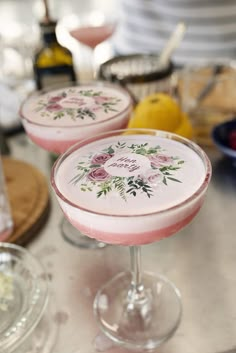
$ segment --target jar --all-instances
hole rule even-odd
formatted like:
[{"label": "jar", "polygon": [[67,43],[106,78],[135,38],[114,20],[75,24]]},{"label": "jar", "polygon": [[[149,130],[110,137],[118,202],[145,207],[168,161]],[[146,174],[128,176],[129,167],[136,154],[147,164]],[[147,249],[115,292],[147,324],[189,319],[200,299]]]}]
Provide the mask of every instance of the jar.
[{"label": "jar", "polygon": [[173,66],[172,62],[169,62],[163,65],[159,63],[159,54],[131,54],[133,55],[117,56],[103,63],[100,67],[98,73],[99,79],[118,83],[127,89],[132,97],[135,103],[137,103],[145,97],[153,93],[162,92],[173,94],[172,80]]}]

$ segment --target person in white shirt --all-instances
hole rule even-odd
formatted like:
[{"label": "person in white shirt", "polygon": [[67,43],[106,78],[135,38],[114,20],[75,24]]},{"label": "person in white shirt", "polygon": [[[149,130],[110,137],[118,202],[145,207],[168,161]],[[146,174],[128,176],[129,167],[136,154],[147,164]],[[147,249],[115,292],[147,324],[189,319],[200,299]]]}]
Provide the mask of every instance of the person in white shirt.
[{"label": "person in white shirt", "polygon": [[172,59],[178,65],[185,65],[215,61],[221,59],[236,59],[236,0],[118,0],[120,8],[119,24],[113,42],[114,50],[117,55],[124,55],[136,53],[148,53],[161,51],[178,22],[182,21],[187,25],[187,30],[183,40],[178,48],[175,52]]}]

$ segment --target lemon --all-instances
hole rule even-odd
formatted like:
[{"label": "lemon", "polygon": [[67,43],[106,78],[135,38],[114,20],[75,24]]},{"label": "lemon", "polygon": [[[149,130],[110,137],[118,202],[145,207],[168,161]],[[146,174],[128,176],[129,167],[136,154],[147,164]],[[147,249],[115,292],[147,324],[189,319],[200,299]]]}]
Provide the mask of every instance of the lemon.
[{"label": "lemon", "polygon": [[163,93],[156,93],[146,97],[137,105],[131,118],[128,125],[128,128],[142,128],[162,130],[176,133],[180,135],[188,138],[192,138],[193,134],[191,124],[186,114],[181,111],[180,107],[174,99],[167,94]]},{"label": "lemon", "polygon": [[178,127],[174,132],[179,135],[189,139],[192,139],[194,137],[193,128],[191,124],[188,115],[184,113],[182,113],[181,123]]},{"label": "lemon", "polygon": [[169,95],[162,93],[155,93],[143,99],[136,107],[133,117],[130,122],[130,127],[141,128],[152,128],[164,130],[173,131],[179,126],[181,119],[181,111],[178,105]]}]

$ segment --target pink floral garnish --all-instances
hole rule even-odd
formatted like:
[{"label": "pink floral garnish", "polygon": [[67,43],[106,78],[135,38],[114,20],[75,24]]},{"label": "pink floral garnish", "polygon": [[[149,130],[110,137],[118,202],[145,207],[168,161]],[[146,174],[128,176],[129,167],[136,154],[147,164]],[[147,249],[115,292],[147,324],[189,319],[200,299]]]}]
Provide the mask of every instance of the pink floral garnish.
[{"label": "pink floral garnish", "polygon": [[63,109],[61,105],[59,104],[50,104],[49,105],[48,104],[46,108],[48,111],[55,112],[53,111],[58,111],[62,109]]},{"label": "pink floral garnish", "polygon": [[94,99],[96,104],[101,104],[111,100],[111,97],[101,96],[95,96]]},{"label": "pink floral garnish", "polygon": [[150,174],[147,178],[148,182],[150,182],[152,184],[157,184],[161,183],[163,178],[162,174],[158,173],[152,173],[154,174]]},{"label": "pink floral garnish", "polygon": [[155,186],[162,183],[163,177],[162,173],[157,172],[159,171],[150,170],[146,172],[145,175],[141,175],[140,178],[144,180],[146,182],[152,185],[153,186]]},{"label": "pink floral garnish", "polygon": [[[116,106],[120,100],[116,97],[105,96],[105,92],[88,89],[90,90],[79,90],[78,92],[75,90],[67,92],[52,93],[47,95],[45,102],[43,101],[39,102],[37,109],[37,111],[41,111],[41,116],[43,116],[45,111],[48,112],[55,113],[55,115],[50,118],[57,119],[63,119],[68,115],[72,120],[83,119],[90,119],[94,120],[98,117],[100,112],[108,113],[116,111]],[[58,115],[58,112],[63,112],[64,114]]]},{"label": "pink floral garnish", "polygon": [[84,99],[77,98],[76,100],[76,104],[78,104],[78,106],[82,106],[86,104],[84,100]]},{"label": "pink floral garnish", "polygon": [[151,166],[155,167],[159,167],[165,165],[170,165],[174,162],[173,161],[172,157],[171,157],[164,155],[157,155],[153,156],[150,156],[149,159],[151,163]]},{"label": "pink floral garnish", "polygon": [[103,153],[104,154],[95,155],[92,160],[91,163],[94,164],[103,164],[113,156],[111,154]]},{"label": "pink floral garnish", "polygon": [[92,106],[91,109],[93,112],[96,112],[102,109],[101,108],[100,106]]},{"label": "pink floral garnish", "polygon": [[54,96],[55,97],[52,97],[49,99],[49,103],[55,103],[61,100],[62,100],[63,97],[61,96]]},{"label": "pink floral garnish", "polygon": [[94,181],[105,181],[109,179],[110,177],[110,175],[106,172],[104,168],[100,167],[100,168],[93,169],[88,175],[89,176],[87,176],[89,180]]}]

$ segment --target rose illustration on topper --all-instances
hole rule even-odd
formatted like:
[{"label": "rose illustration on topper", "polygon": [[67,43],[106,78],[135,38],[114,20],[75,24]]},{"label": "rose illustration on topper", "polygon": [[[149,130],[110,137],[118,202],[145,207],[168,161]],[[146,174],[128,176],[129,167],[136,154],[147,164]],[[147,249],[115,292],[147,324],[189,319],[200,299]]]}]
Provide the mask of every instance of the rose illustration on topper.
[{"label": "rose illustration on topper", "polygon": [[143,192],[149,199],[153,195],[153,191],[162,183],[168,186],[169,181],[181,183],[181,180],[174,177],[174,173],[181,168],[184,162],[181,158],[166,155],[164,150],[159,146],[152,147],[147,144],[135,144],[127,145],[127,143],[119,141],[116,145],[112,145],[105,149],[99,153],[85,157],[86,162],[82,161],[78,162],[76,169],[80,171],[72,178],[70,182],[79,187],[82,192],[92,192],[96,187],[97,191],[97,198],[104,197],[109,193],[116,191],[125,202],[129,194],[134,197]]}]

